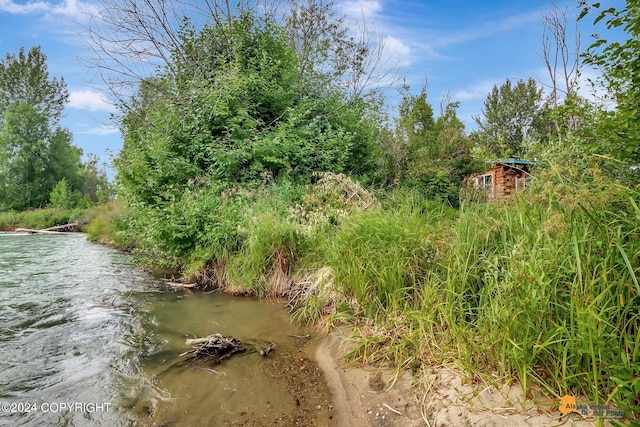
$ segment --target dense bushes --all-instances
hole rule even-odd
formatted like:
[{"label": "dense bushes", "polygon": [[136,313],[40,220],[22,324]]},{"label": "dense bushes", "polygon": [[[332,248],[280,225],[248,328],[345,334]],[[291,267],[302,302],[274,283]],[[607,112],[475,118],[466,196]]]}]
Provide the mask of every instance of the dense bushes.
[{"label": "dense bushes", "polygon": [[231,255],[247,248],[255,237],[242,231],[267,232],[245,216],[248,210],[269,223],[268,213],[250,205],[256,203],[256,196],[267,198],[288,186],[294,188],[310,183],[315,172],[343,172],[360,175],[373,171],[378,154],[374,142],[375,131],[367,103],[361,98],[348,99],[338,87],[315,87],[315,97],[306,96],[310,76],[301,79],[297,57],[286,32],[269,19],[244,12],[226,22],[197,31],[186,27],[182,33],[181,51],[175,53],[173,61],[152,78],[142,83],[137,97],[123,120],[124,146],[116,162],[119,193],[131,212],[129,222],[138,235],[137,253],[171,267],[193,269],[192,265],[205,266],[210,263],[226,263]]},{"label": "dense bushes", "polygon": [[374,154],[373,133],[366,104],[362,100],[346,98],[339,90],[325,88],[321,96],[307,97],[303,88],[309,83],[298,78],[298,60],[283,29],[275,25],[268,18],[259,18],[246,13],[225,24],[205,28],[198,33],[184,31],[183,52],[176,53],[176,59],[154,78],[143,82],[137,98],[123,121],[124,147],[116,163],[121,194],[125,195],[128,202],[141,203],[156,208],[158,203],[171,202],[183,197],[183,189],[195,182],[215,187],[267,183],[282,176],[302,182],[308,181],[312,173],[328,171],[361,174],[371,169]]}]

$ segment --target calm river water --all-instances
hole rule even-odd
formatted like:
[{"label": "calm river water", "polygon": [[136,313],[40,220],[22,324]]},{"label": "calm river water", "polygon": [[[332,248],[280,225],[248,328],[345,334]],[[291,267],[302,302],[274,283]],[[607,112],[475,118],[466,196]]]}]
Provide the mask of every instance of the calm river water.
[{"label": "calm river water", "polygon": [[[99,425],[186,425],[328,425],[330,396],[321,374],[309,359],[307,346],[298,336],[308,333],[294,325],[282,305],[253,299],[186,291],[176,292],[163,289],[161,281],[135,267],[125,254],[88,242],[82,234],[58,236],[0,233],[0,425],[76,426]],[[184,339],[206,336],[215,333],[236,337],[251,347],[272,341],[276,343],[275,351],[264,359],[254,350],[234,356],[220,364],[186,361],[177,355],[187,350]]]}]

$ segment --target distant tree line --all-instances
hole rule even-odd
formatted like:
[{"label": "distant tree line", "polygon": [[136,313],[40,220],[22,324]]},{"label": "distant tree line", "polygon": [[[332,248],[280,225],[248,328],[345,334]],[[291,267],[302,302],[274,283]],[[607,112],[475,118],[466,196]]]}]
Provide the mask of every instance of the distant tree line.
[{"label": "distant tree line", "polygon": [[81,162],[82,150],[72,144],[72,136],[69,130],[60,126],[60,120],[69,97],[64,78],[50,78],[47,70],[46,57],[39,47],[33,47],[27,53],[23,47],[17,56],[9,53],[0,62],[0,211],[40,208],[51,205],[67,208],[91,204],[108,199],[110,191],[105,169],[99,167],[97,158],[91,155],[85,163]]}]

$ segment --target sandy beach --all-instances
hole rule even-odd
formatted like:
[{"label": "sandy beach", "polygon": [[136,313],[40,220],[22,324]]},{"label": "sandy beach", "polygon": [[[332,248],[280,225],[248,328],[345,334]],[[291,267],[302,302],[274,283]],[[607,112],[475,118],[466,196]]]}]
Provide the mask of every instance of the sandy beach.
[{"label": "sandy beach", "polygon": [[[506,427],[520,426],[537,427],[561,425],[583,427],[598,425],[596,419],[585,419],[576,413],[563,417],[555,402],[543,396],[536,396],[534,400],[528,400],[523,407],[520,386],[504,386],[500,390],[493,386],[480,384],[465,384],[457,373],[449,369],[440,368],[431,372],[423,385],[412,385],[412,377],[408,372],[402,373],[392,387],[388,386],[394,370],[387,368],[363,367],[348,367],[341,361],[348,342],[346,329],[332,332],[321,339],[315,351],[315,358],[320,368],[324,373],[333,396],[334,405],[333,410],[336,426],[404,427],[425,426],[436,427],[457,426]],[[612,425],[608,420],[604,420],[605,427]]]}]

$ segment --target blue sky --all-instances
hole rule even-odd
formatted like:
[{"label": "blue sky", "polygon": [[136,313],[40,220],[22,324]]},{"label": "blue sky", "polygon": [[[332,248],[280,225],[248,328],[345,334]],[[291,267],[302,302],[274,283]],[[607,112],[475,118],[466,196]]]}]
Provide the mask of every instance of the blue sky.
[{"label": "blue sky", "polygon": [[[374,29],[384,41],[387,59],[398,66],[414,93],[419,91],[426,78],[429,101],[437,112],[442,98],[448,93],[452,101],[460,101],[459,115],[470,131],[474,126],[472,116],[480,114],[484,100],[494,85],[500,85],[507,79],[526,79],[531,77],[541,82],[549,82],[544,61],[541,56],[543,25],[542,16],[553,4],[548,0],[428,0],[422,1],[400,0],[369,0],[351,1],[337,0],[341,12],[355,19],[365,18],[368,28]],[[79,25],[95,7],[91,0],[0,0],[0,55],[17,53],[21,47],[30,48],[38,44],[47,56],[50,76],[64,77],[70,92],[70,100],[63,123],[74,135],[74,143],[86,153],[94,153],[107,161],[120,150],[122,142],[116,125],[109,120],[110,113],[115,111],[92,71],[80,60],[87,55],[78,35]],[[589,35],[597,31],[591,26],[592,18],[587,18],[580,23],[583,48],[592,42]],[[624,0],[604,0],[603,6],[623,7]],[[572,8],[576,2],[572,1],[570,11],[575,18],[578,12]],[[570,3],[558,1],[561,10]],[[389,103],[392,110],[395,98],[390,96]],[[594,73],[589,70],[582,70],[587,77]]]}]

